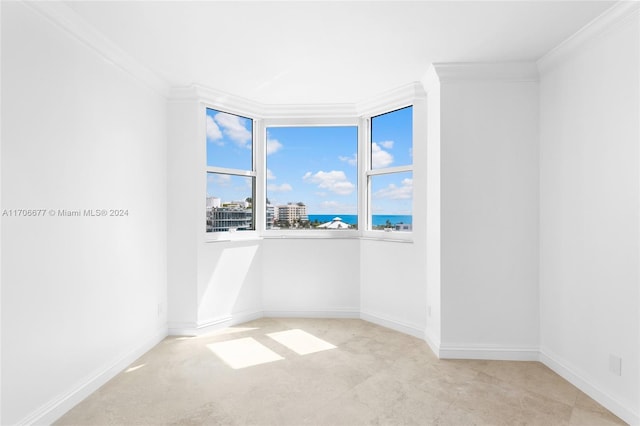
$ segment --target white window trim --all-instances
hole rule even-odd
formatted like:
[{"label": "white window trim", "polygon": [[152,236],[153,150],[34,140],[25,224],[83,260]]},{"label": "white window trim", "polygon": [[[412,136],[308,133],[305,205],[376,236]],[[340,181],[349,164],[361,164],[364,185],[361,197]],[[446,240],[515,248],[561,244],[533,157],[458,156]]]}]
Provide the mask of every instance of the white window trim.
[{"label": "white window trim", "polygon": [[[408,107],[414,107],[414,99],[413,97],[404,101],[396,101],[388,105],[382,105],[368,113],[363,120],[363,126],[366,130],[362,146],[363,163],[364,169],[361,173],[363,183],[366,187],[362,194],[364,205],[362,212],[365,216],[366,227],[362,229],[362,239],[378,240],[400,242],[413,242],[413,231],[377,230],[373,230],[371,220],[372,216],[371,177],[404,172],[413,172],[413,164],[374,169],[371,166],[371,127],[372,119],[377,116],[396,111]],[[415,139],[415,107],[412,111],[414,115],[412,121],[412,147]],[[413,216],[415,193],[412,193],[412,218]]]},{"label": "white window trim", "polygon": [[[345,127],[349,126],[358,128],[358,144],[357,149],[359,154],[360,144],[360,131],[361,133],[360,120],[356,117],[304,117],[302,118],[275,118],[265,119],[259,136],[262,146],[266,148],[266,129],[272,127]],[[265,229],[265,223],[266,207],[263,203],[262,220],[262,230],[261,235],[266,239],[284,239],[288,238],[295,239],[349,239],[358,238],[362,235],[360,230],[296,230],[289,229],[269,230]],[[261,177],[258,185],[262,186],[263,194],[261,198],[264,204],[266,200],[266,150],[262,153],[264,161],[263,172],[264,176]],[[362,178],[360,171],[360,158],[358,158],[357,175],[358,212],[361,210],[360,201]],[[358,216],[359,224],[360,229],[360,215]]]},{"label": "white window trim", "polygon": [[[257,166],[256,162],[257,158],[256,151],[257,147],[256,140],[256,119],[239,111],[220,106],[205,103],[201,103],[200,113],[203,119],[199,120],[199,126],[198,133],[200,141],[205,141],[204,147],[205,177],[210,173],[216,173],[244,177],[250,177],[254,179],[252,199],[253,220],[254,230],[240,231],[206,232],[206,208],[205,211],[205,242],[220,242],[254,240],[260,237],[257,219],[259,211],[256,204],[258,185]],[[214,166],[209,166],[206,159],[206,114],[208,109],[212,109],[217,111],[235,115],[252,120],[252,170],[237,169]],[[206,188],[205,190],[205,200],[206,198]]]},{"label": "white window trim", "polygon": [[[354,104],[298,105],[273,105],[263,104],[239,97],[200,86],[194,86],[180,90],[175,90],[174,100],[196,99],[200,106],[200,118],[198,122],[198,133],[199,143],[206,140],[206,109],[210,108],[253,119],[253,170],[245,175],[255,177],[254,199],[253,203],[255,230],[251,231],[213,233],[204,231],[206,242],[241,241],[277,238],[306,239],[357,239],[396,242],[413,242],[414,232],[398,231],[389,232],[369,230],[370,212],[370,201],[368,184],[369,176],[402,171],[413,171],[413,165],[384,169],[370,170],[370,152],[369,148],[370,118],[409,106],[413,106],[413,143],[415,148],[417,123],[415,106],[419,99],[424,99],[426,95],[422,83],[415,82],[385,92],[366,101]],[[359,229],[354,231],[326,231],[266,230],[266,127],[272,127],[315,126],[358,126],[358,219]],[[206,144],[203,144],[205,171],[218,171],[206,167]],[[415,192],[414,188],[412,216],[415,212]],[[237,173],[236,169],[225,169]],[[204,213],[204,209],[198,208]]]}]

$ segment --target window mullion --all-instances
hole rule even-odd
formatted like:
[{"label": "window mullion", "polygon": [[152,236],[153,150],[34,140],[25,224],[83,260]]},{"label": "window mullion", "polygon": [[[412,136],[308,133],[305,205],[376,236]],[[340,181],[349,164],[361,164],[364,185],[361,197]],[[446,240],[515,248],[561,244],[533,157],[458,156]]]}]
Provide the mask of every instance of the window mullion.
[{"label": "window mullion", "polygon": [[412,165],[408,165],[406,166],[400,166],[381,169],[376,169],[367,171],[367,176],[372,176],[388,174],[403,172],[410,172],[414,169]]},{"label": "window mullion", "polygon": [[368,172],[371,164],[369,143],[370,137],[370,119],[366,118],[362,118],[359,123],[358,159],[358,172],[359,182],[358,187],[359,193],[358,216],[358,220],[360,232],[369,228],[370,197],[368,196],[369,192],[369,183]]},{"label": "window mullion", "polygon": [[264,120],[255,118],[254,123],[254,154],[254,175],[256,178],[254,188],[254,197],[253,201],[254,211],[255,229],[262,233],[266,228],[266,138],[266,131],[264,125]]},{"label": "window mullion", "polygon": [[256,177],[256,171],[254,170],[248,171],[250,170],[241,170],[228,168],[207,166],[207,172],[214,173],[233,175],[251,177]]}]

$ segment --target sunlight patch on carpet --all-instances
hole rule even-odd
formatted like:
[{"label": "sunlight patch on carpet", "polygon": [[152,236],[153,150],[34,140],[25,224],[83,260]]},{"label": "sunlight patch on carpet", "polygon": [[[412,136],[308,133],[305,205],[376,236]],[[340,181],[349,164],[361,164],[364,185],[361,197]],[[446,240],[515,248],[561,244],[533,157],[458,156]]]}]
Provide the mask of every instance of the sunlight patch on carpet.
[{"label": "sunlight patch on carpet", "polygon": [[285,359],[279,355],[260,343],[254,339],[250,337],[209,344],[207,346],[212,352],[233,369],[239,369]]},{"label": "sunlight patch on carpet", "polygon": [[300,355],[304,355],[336,348],[336,346],[300,329],[294,329],[285,331],[270,333],[266,335]]}]

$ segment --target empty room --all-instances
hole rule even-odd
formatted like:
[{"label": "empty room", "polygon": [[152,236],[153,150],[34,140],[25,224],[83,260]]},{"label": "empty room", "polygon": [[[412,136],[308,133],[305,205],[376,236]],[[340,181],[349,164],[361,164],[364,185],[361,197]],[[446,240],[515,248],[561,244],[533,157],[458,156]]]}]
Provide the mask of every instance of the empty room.
[{"label": "empty room", "polygon": [[640,2],[624,1],[53,1],[1,1],[0,80],[0,257],[0,425],[369,425],[640,425]]}]

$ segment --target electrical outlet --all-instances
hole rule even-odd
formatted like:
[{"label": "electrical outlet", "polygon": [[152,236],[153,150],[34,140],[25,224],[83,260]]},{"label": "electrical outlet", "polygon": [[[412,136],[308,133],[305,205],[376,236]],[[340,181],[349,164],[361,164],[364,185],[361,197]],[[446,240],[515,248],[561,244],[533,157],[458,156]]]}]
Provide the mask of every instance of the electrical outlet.
[{"label": "electrical outlet", "polygon": [[621,358],[612,354],[610,354],[609,361],[609,368],[610,372],[616,375],[621,376]]},{"label": "electrical outlet", "polygon": [[162,315],[162,305],[163,304],[159,303],[157,305],[157,316],[159,319]]},{"label": "electrical outlet", "polygon": [[432,312],[430,311],[432,311],[431,308],[430,304],[427,308],[427,313],[428,317],[431,317]]}]

